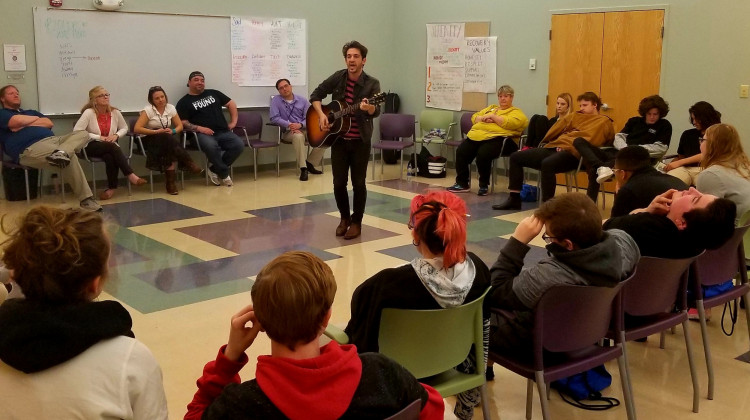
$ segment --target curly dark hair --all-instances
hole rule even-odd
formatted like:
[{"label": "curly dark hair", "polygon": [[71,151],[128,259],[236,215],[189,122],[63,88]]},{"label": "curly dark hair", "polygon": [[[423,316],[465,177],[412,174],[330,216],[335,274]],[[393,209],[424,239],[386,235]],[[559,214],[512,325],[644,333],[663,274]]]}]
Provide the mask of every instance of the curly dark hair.
[{"label": "curly dark hair", "polygon": [[711,104],[705,101],[699,101],[689,108],[690,119],[690,123],[693,124],[696,122],[700,125],[702,132],[712,125],[721,123],[721,113],[714,108]]},{"label": "curly dark hair", "polygon": [[640,101],[639,105],[638,112],[640,116],[645,117],[646,113],[655,107],[658,110],[660,118],[664,118],[668,113],[670,109],[668,104],[661,96],[657,95],[653,95],[645,98]]},{"label": "curly dark hair", "polygon": [[342,48],[342,52],[344,57],[346,57],[346,56],[348,49],[354,48],[359,50],[361,55],[363,59],[367,57],[368,49],[363,45],[357,41],[356,40],[352,40],[352,41],[346,43]]}]

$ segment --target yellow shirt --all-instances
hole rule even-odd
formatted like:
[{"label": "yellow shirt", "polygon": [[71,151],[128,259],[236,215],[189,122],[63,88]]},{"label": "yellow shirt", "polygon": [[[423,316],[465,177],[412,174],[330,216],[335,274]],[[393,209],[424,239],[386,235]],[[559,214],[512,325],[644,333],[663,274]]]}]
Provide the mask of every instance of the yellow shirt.
[{"label": "yellow shirt", "polygon": [[[473,125],[467,135],[470,140],[477,141],[481,141],[497,137],[516,137],[521,135],[523,131],[528,125],[528,120],[524,113],[518,108],[512,107],[503,110],[497,105],[491,105],[475,113],[472,117]],[[486,114],[493,114],[504,117],[504,122],[500,125],[493,122],[475,122],[478,116],[488,115]]]}]

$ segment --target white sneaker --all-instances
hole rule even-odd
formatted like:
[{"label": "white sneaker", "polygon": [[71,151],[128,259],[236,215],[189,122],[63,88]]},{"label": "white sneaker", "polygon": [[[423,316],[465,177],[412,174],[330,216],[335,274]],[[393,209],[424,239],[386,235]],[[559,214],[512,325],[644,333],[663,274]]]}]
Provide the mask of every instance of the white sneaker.
[{"label": "white sneaker", "polygon": [[80,207],[83,209],[94,212],[98,212],[102,211],[102,207],[92,198],[94,197],[89,197],[80,202]]},{"label": "white sneaker", "polygon": [[614,175],[614,173],[612,169],[606,166],[602,166],[597,169],[597,177],[596,179],[597,183],[601,184],[612,178]]},{"label": "white sneaker", "polygon": [[206,168],[206,171],[208,175],[210,180],[214,185],[219,186],[221,185],[221,182],[219,176],[208,168]]},{"label": "white sneaker", "polygon": [[230,176],[228,176],[222,180],[223,184],[229,187],[233,186],[233,182]]}]

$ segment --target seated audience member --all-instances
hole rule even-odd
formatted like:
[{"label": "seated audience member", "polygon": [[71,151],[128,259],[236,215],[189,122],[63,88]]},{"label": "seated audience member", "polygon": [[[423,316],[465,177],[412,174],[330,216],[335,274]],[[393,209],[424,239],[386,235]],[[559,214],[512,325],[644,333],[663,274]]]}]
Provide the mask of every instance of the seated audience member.
[{"label": "seated audience member", "polygon": [[[355,344],[359,352],[378,351],[378,340],[381,313],[384,308],[433,309],[456,307],[479,298],[490,287],[489,270],[479,257],[466,251],[466,206],[463,200],[445,191],[437,191],[417,196],[412,199],[409,227],[412,231],[413,243],[420,255],[409,264],[384,270],[362,283],[353,293],[351,304],[351,318],[345,330],[350,339],[350,343]],[[479,401],[479,389],[458,394],[454,412],[459,419],[472,419],[474,405]],[[474,372],[474,359],[458,368],[467,373]],[[485,329],[489,329],[489,313],[487,312]]]},{"label": "seated audience member", "polygon": [[614,173],[617,184],[617,191],[611,213],[611,217],[626,215],[634,210],[647,207],[655,197],[671,189],[680,191],[689,189],[687,185],[677,178],[663,173],[657,170],[652,166],[649,152],[641,146],[628,146],[618,151],[614,165]]},{"label": "seated audience member", "polygon": [[[499,317],[496,325],[491,326],[490,349],[529,351],[532,345],[533,311],[546,291],[556,285],[586,285],[612,287],[631,275],[640,257],[638,248],[634,240],[625,232],[618,230],[603,231],[601,216],[595,204],[582,193],[567,193],[543,203],[533,216],[523,219],[500,253],[491,269],[492,287],[488,298],[492,307],[513,311],[514,318]],[[524,267],[524,257],[530,249],[527,244],[543,230],[549,257],[532,266]]]},{"label": "seated audience member", "polygon": [[736,212],[736,206],[732,201],[707,194],[703,194],[692,187],[684,191],[669,190],[655,197],[647,208],[635,209],[631,214],[611,218],[604,223],[604,229],[620,229],[631,235],[638,245],[642,256],[666,258],[688,258],[699,254],[705,249],[714,249],[719,247],[734,234],[734,224]]},{"label": "seated audience member", "polygon": [[456,181],[453,186],[448,187],[448,191],[457,193],[469,191],[471,174],[470,167],[471,162],[475,159],[479,176],[479,184],[478,195],[483,196],[487,195],[490,181],[492,161],[502,155],[507,156],[519,149],[513,137],[519,137],[528,124],[527,118],[521,110],[513,106],[514,91],[512,87],[505,85],[499,88],[497,92],[499,105],[492,105],[477,112],[472,116],[472,126],[467,135],[467,139],[460,144],[456,151]]},{"label": "seated audience member", "polygon": [[564,117],[571,113],[572,109],[572,97],[570,93],[565,92],[558,95],[556,102],[556,115],[550,119],[545,115],[537,114],[532,116],[529,121],[527,136],[525,146],[532,148],[537,147],[541,142],[549,130],[559,119]]},{"label": "seated audience member", "polygon": [[699,191],[719,197],[728,199],[735,203],[737,207],[736,217],[738,221],[750,208],[750,160],[743,149],[738,132],[735,127],[727,124],[716,124],[709,127],[706,131],[700,146],[702,158],[701,165],[703,169],[696,179],[696,186]]},{"label": "seated audience member", "polygon": [[44,206],[31,208],[4,243],[3,263],[12,271],[13,279],[23,291],[25,298],[9,299],[0,306],[0,382],[1,392],[0,419],[80,418],[85,419],[168,419],[167,406],[160,367],[148,349],[133,337],[131,316],[120,303],[113,301],[96,301],[107,278],[110,241],[99,214],[79,210],[65,210]]},{"label": "seated audience member", "polygon": [[586,92],[578,97],[579,111],[562,118],[550,129],[544,139],[543,147],[515,152],[510,156],[509,173],[509,185],[510,195],[503,203],[491,206],[496,210],[516,210],[521,209],[521,200],[520,193],[524,177],[523,168],[528,167],[540,170],[541,176],[540,186],[543,201],[547,201],[554,196],[556,187],[555,174],[577,169],[579,162],[579,155],[573,145],[575,138],[582,138],[596,147],[610,145],[614,137],[614,129],[612,121],[609,117],[599,114],[600,99],[594,92]]},{"label": "seated audience member", "polygon": [[105,164],[108,187],[98,195],[100,200],[107,200],[111,198],[118,186],[118,172],[121,171],[128,179],[130,183],[137,186],[144,185],[147,181],[137,176],[132,169],[118,142],[119,139],[127,134],[128,126],[119,110],[110,105],[110,95],[103,86],[96,86],[89,91],[89,99],[82,109],[81,116],[75,125],[74,130],[85,130],[91,140],[84,149],[89,157],[101,158]]},{"label": "seated audience member", "polygon": [[[217,186],[223,184],[230,187],[234,185],[230,175],[230,167],[243,151],[245,146],[243,141],[232,131],[237,124],[238,112],[236,103],[230,98],[220,91],[211,89],[205,89],[205,77],[200,71],[194,71],[189,75],[188,84],[189,92],[178,101],[176,109],[183,123],[183,128],[196,132],[200,148],[210,163],[207,172],[212,183]],[[227,108],[231,122],[227,123],[223,113],[223,107]]]},{"label": "seated audience member", "polygon": [[701,170],[700,163],[702,159],[700,148],[700,140],[708,127],[712,125],[721,123],[721,115],[710,103],[703,101],[699,101],[689,108],[690,117],[690,121],[694,128],[684,131],[681,136],[677,152],[677,157],[665,166],[664,171],[669,174],[678,178],[688,185],[695,185],[695,181],[697,176]]},{"label": "seated audience member", "polygon": [[[274,259],[259,272],[251,291],[253,304],[246,307],[232,317],[228,343],[219,350],[216,360],[208,363],[197,383],[198,389],[184,419],[336,419],[340,418],[381,419],[391,416],[418,399],[422,405],[420,419],[442,419],[444,410],[442,397],[433,388],[419,383],[405,368],[377,353],[358,354],[355,345],[340,345],[333,341],[320,348],[318,341],[330,320],[336,285],[332,270],[321,260],[308,252],[286,252]],[[249,360],[244,351],[251,346],[260,332],[265,332],[271,340],[271,356],[258,356],[255,379],[241,383],[238,373]]]},{"label": "seated audience member", "polygon": [[151,170],[165,173],[166,190],[168,194],[175,195],[179,194],[176,182],[176,170],[179,163],[179,168],[195,174],[200,174],[204,170],[195,163],[186,150],[182,147],[179,136],[183,129],[181,120],[174,106],[168,103],[168,99],[164,90],[159,85],[149,88],[148,95],[149,105],[142,110],[134,127],[134,132],[144,136],[142,140],[143,146],[146,150],[146,167]]},{"label": "seated audience member", "polygon": [[102,207],[94,200],[92,193],[76,155],[89,141],[88,135],[84,131],[75,132],[61,136],[55,136],[51,129],[54,125],[51,120],[38,111],[21,109],[21,98],[18,89],[11,84],[0,88],[0,101],[2,105],[0,112],[0,140],[3,144],[4,152],[15,162],[35,168],[47,170],[61,167],[64,180],[69,184],[80,202],[80,207],[90,211],[101,211]]},{"label": "seated audience member", "polygon": [[288,79],[279,79],[276,83],[276,88],[279,93],[271,98],[270,109],[270,122],[282,128],[282,140],[293,144],[297,161],[297,166],[300,170],[300,181],[308,181],[308,174],[322,174],[321,166],[325,149],[321,148],[313,148],[308,157],[307,152],[305,129],[306,119],[306,113],[311,104],[306,98],[293,93],[292,87]]},{"label": "seated audience member", "polygon": [[599,185],[614,176],[612,169],[616,152],[627,146],[639,146],[647,150],[652,158],[659,159],[666,153],[670,143],[672,132],[672,127],[670,122],[664,119],[669,111],[669,106],[660,96],[654,95],[642,99],[638,109],[639,117],[633,117],[629,119],[620,133],[616,134],[612,148],[603,149],[593,146],[588,142],[582,139],[574,140],[574,146],[582,157],[584,163],[588,169],[588,185],[587,194],[592,200],[596,201],[599,190]]}]

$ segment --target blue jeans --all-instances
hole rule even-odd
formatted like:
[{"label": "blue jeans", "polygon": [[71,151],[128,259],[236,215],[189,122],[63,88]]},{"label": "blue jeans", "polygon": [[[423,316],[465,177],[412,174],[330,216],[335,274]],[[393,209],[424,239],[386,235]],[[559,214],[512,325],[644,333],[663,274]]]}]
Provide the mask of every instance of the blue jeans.
[{"label": "blue jeans", "polygon": [[222,179],[226,178],[230,172],[230,167],[243,151],[244,147],[244,143],[236,134],[231,131],[224,131],[222,132],[215,132],[213,136],[198,133],[197,135],[201,150],[206,156],[211,165],[210,170],[215,173]]}]

